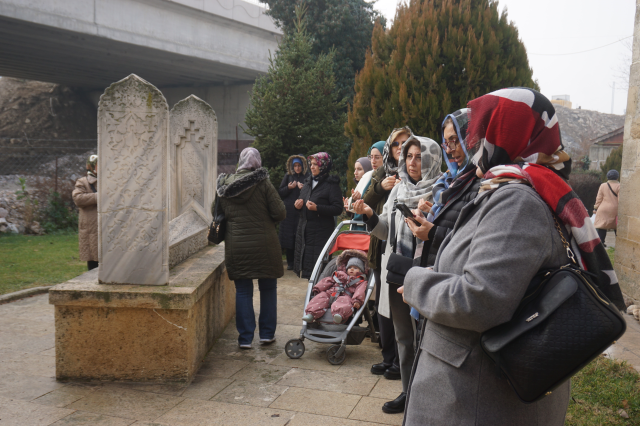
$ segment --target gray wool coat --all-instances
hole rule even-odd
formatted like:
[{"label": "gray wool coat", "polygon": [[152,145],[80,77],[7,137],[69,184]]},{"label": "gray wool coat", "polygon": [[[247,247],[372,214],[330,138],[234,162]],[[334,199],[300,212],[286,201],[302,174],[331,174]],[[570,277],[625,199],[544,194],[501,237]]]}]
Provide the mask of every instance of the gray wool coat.
[{"label": "gray wool coat", "polygon": [[481,333],[510,319],[522,298],[529,283],[539,269],[557,267],[567,263],[567,258],[549,208],[533,189],[522,184],[506,185],[492,193],[482,193],[472,202],[463,208],[452,232],[442,243],[433,271],[422,268],[412,268],[405,277],[404,299],[428,319],[413,368],[404,421],[405,425],[563,426],[570,395],[570,383],[566,382],[539,402],[527,404],[521,402],[504,377],[499,377],[494,363],[483,351],[480,345]]}]

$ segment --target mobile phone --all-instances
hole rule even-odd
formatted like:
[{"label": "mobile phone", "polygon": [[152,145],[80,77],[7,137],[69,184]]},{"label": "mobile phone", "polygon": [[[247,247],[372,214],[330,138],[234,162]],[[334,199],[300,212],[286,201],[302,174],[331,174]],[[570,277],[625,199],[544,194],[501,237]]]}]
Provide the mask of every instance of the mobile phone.
[{"label": "mobile phone", "polygon": [[416,225],[421,226],[420,222],[419,222],[415,219],[413,214],[409,208],[404,204],[403,203],[399,203],[395,205],[398,211],[399,210],[403,215],[405,217],[413,221]]}]

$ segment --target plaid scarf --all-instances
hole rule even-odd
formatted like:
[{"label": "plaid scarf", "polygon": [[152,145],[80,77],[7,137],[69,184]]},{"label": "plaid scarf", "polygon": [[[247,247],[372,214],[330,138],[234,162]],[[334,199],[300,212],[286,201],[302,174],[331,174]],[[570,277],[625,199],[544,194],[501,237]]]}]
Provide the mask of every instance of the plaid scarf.
[{"label": "plaid scarf", "polygon": [[473,114],[468,135],[473,142],[481,144],[476,159],[485,179],[481,184],[480,192],[498,188],[508,184],[528,184],[535,190],[562,222],[571,235],[571,247],[580,265],[586,270],[596,275],[595,281],[599,288],[619,309],[624,310],[625,306],[615,271],[582,202],[561,176],[568,177],[572,159],[563,151],[558,122],[555,110],[549,100],[537,91],[526,88],[510,88],[496,91],[469,102]]}]

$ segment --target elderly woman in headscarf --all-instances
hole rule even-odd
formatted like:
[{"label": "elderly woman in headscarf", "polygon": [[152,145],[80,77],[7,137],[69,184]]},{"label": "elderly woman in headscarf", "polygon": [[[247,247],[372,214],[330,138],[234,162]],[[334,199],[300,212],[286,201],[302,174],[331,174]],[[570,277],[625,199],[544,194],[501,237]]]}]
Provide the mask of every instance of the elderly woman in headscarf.
[{"label": "elderly woman in headscarf", "polygon": [[287,269],[292,270],[294,265],[295,243],[300,211],[294,207],[294,203],[299,197],[303,184],[309,173],[306,158],[301,155],[291,155],[287,161],[287,171],[278,190],[278,192],[284,203],[286,210],[286,219],[280,223],[279,230],[279,239],[281,247],[286,251]]},{"label": "elderly woman in headscarf", "polygon": [[[420,205],[425,211],[413,211],[420,225],[406,219],[407,224],[418,239],[422,241],[420,266],[427,267],[433,266],[441,243],[452,230],[463,207],[477,196],[480,186],[480,180],[476,175],[476,166],[471,159],[477,150],[469,146],[467,137],[470,109],[464,108],[446,116],[443,122],[441,130],[443,154],[447,160],[448,170],[436,182],[433,189],[433,206],[421,200]],[[425,219],[424,213],[429,213]]]},{"label": "elderly woman in headscarf", "polygon": [[79,209],[79,219],[78,223],[79,231],[79,247],[80,261],[87,261],[88,271],[98,267],[98,232],[97,209],[97,185],[98,155],[91,155],[86,163],[87,174],[76,181],[72,196],[74,202]]},{"label": "elderly woman in headscarf", "polygon": [[619,171],[612,169],[607,174],[607,182],[602,184],[599,188],[594,209],[596,215],[594,225],[598,233],[599,238],[606,247],[605,241],[607,230],[612,229],[617,232],[618,200],[618,196],[620,188],[619,177]]},{"label": "elderly woman in headscarf", "polygon": [[441,245],[433,270],[419,267],[410,269],[400,290],[408,304],[414,307],[427,319],[415,363],[406,405],[405,424],[458,424],[563,426],[570,395],[570,385],[567,381],[541,400],[528,404],[523,403],[481,348],[480,339],[482,333],[511,319],[534,276],[539,270],[557,268],[569,262],[554,220],[554,213],[570,235],[571,248],[585,268],[596,274],[599,287],[619,308],[624,308],[622,296],[609,260],[584,207],[566,182],[570,169],[570,159],[563,149],[557,117],[551,102],[538,92],[527,88],[510,88],[496,91],[469,102],[472,113],[468,137],[470,147],[478,143],[477,174],[482,180],[479,195],[462,209],[455,229]]},{"label": "elderly woman in headscarf", "polygon": [[268,171],[261,166],[261,158],[258,149],[248,147],[241,152],[236,174],[220,174],[217,183],[217,193],[227,222],[225,237],[225,262],[229,278],[235,282],[236,294],[236,326],[239,334],[238,341],[240,348],[250,350],[256,326],[253,304],[253,280],[257,279],[260,292],[259,332],[260,344],[274,343],[277,320],[277,278],[282,277],[284,273],[281,255],[281,250],[276,231],[276,224],[285,219],[286,213],[285,207],[278,193],[270,181]]},{"label": "elderly woman in headscarf", "polygon": [[402,297],[397,291],[399,286],[395,276],[392,279],[390,259],[407,258],[410,266],[415,255],[417,241],[409,227],[405,224],[403,215],[397,207],[398,204],[403,204],[410,209],[416,209],[420,199],[431,200],[433,187],[441,172],[442,152],[436,141],[411,134],[402,146],[397,171],[401,182],[393,187],[381,214],[377,215],[373,209],[361,200],[355,203],[354,210],[358,213],[366,215],[365,222],[371,233],[382,240],[386,240],[386,246],[381,265],[382,274],[379,310],[382,315],[392,319],[397,343],[401,378],[404,390],[395,400],[386,402],[381,409],[387,413],[396,413],[404,411],[406,395],[414,358],[415,324],[410,315],[410,307],[402,301]]},{"label": "elderly woman in headscarf", "polygon": [[335,228],[335,217],[341,214],[343,210],[343,203],[338,177],[329,175],[332,168],[332,161],[330,155],[325,152],[320,152],[307,157],[311,175],[305,181],[298,200],[294,204],[295,208],[300,210],[300,218],[296,238],[294,272],[303,278],[309,278],[316,262],[324,246]]}]

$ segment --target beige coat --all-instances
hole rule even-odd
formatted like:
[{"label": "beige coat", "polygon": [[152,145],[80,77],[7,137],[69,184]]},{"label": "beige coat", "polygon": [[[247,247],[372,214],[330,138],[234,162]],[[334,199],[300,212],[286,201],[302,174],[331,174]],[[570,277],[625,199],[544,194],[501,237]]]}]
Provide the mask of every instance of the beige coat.
[{"label": "beige coat", "polygon": [[[603,183],[599,189],[594,209],[596,209],[596,216],[594,224],[595,228],[600,229],[617,229],[616,219],[618,214],[618,198],[612,192],[607,184],[607,183]],[[617,180],[610,180],[608,183],[613,191],[617,194],[619,194],[620,184]]]},{"label": "beige coat", "polygon": [[73,201],[79,209],[79,244],[80,260],[85,261],[98,261],[98,232],[97,209],[97,193],[94,193],[90,185],[91,183],[97,189],[97,179],[92,176],[85,176],[76,181],[75,188],[72,194]]}]

